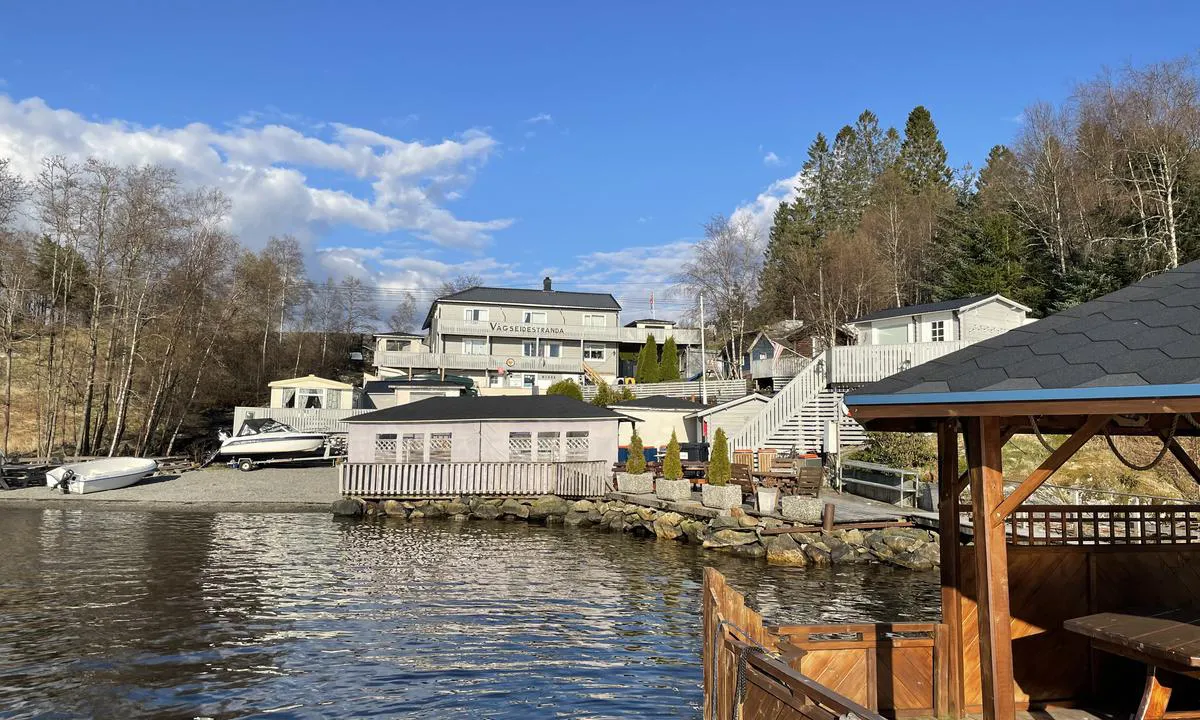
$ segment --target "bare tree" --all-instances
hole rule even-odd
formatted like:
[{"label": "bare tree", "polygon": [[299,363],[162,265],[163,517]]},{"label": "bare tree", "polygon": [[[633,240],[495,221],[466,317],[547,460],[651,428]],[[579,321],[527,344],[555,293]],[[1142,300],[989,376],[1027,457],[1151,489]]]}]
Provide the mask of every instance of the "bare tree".
[{"label": "bare tree", "polygon": [[443,281],[438,291],[439,297],[456,293],[474,287],[480,286],[484,284],[484,280],[481,276],[473,274],[461,274],[453,278]]},{"label": "bare tree", "polygon": [[389,317],[388,326],[392,332],[405,333],[412,331],[417,321],[417,311],[415,298],[411,292],[406,292],[404,297]]},{"label": "bare tree", "polygon": [[[727,342],[735,359],[744,352],[744,334],[751,329],[747,325],[753,310],[762,267],[763,241],[757,224],[749,217],[729,218],[719,214],[704,225],[704,237],[695,246],[692,258],[683,264],[674,282],[696,303],[703,293],[707,308],[718,330],[718,335]],[[740,363],[734,361],[737,375],[741,373]]]}]

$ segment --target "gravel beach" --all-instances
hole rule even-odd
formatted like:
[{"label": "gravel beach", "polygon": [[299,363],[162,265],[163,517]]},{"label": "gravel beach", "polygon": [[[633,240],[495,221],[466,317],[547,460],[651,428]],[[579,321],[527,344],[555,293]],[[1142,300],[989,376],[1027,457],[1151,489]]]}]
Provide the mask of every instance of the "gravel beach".
[{"label": "gravel beach", "polygon": [[194,511],[201,512],[328,512],[332,502],[340,498],[337,487],[337,469],[332,467],[264,468],[247,472],[218,467],[172,475],[155,476],[130,487],[82,495],[64,495],[43,486],[0,491],[0,507],[72,507],[93,509]]}]

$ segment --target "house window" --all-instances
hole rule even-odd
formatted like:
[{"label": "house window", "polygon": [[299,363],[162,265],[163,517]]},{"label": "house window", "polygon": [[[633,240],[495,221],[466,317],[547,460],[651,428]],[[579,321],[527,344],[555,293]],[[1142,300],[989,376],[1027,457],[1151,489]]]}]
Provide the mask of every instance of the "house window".
[{"label": "house window", "polygon": [[526,388],[533,388],[536,384],[536,376],[531,374],[527,374],[522,376],[522,386]]},{"label": "house window", "polygon": [[545,311],[533,311],[527,310],[523,312],[523,323],[530,324],[546,324],[547,320],[547,315]]},{"label": "house window", "polygon": [[523,356],[528,357],[537,357],[537,342],[534,340],[525,340],[522,344]]},{"label": "house window", "polygon": [[419,463],[424,462],[424,434],[420,433],[414,434],[404,434],[401,439],[400,454],[400,462],[407,463]]},{"label": "house window", "polygon": [[582,319],[584,326],[595,327],[606,327],[606,316],[599,314],[584,314]]},{"label": "house window", "polygon": [[540,462],[554,462],[558,459],[560,442],[560,433],[556,431],[552,432],[539,432],[537,438],[538,442],[537,451],[537,460]]},{"label": "house window", "polygon": [[452,438],[452,433],[435,433],[430,435],[429,462],[451,462]]},{"label": "house window", "polygon": [[931,322],[931,341],[936,342],[945,342],[945,328],[944,321],[939,320]]},{"label": "house window", "polygon": [[393,433],[388,434],[378,434],[375,436],[374,449],[374,462],[379,463],[392,463],[396,462],[397,456],[397,435]]},{"label": "house window", "polygon": [[385,351],[390,352],[396,352],[403,351],[408,342],[400,339],[390,338],[384,340]]},{"label": "house window", "polygon": [[532,440],[530,432],[509,432],[509,462],[527,462],[532,460]]},{"label": "house window", "polygon": [[488,350],[486,338],[468,337],[463,339],[463,353],[467,355],[488,355]]},{"label": "house window", "polygon": [[588,460],[590,455],[589,444],[589,431],[568,431],[566,434],[565,460],[570,461],[584,461]]},{"label": "house window", "polygon": [[555,342],[548,342],[543,344],[543,354],[545,357],[556,358],[561,357],[561,350],[562,348],[561,343]]},{"label": "house window", "polygon": [[464,319],[468,321],[476,321],[483,322],[488,321],[489,317],[488,316],[489,312],[487,309],[473,308],[466,308],[464,311]]},{"label": "house window", "polygon": [[325,399],[325,390],[317,388],[301,388],[297,390],[297,398],[296,407],[304,409],[321,409],[326,406]]},{"label": "house window", "polygon": [[598,344],[584,344],[583,359],[586,360],[603,361],[605,358],[605,346]]}]

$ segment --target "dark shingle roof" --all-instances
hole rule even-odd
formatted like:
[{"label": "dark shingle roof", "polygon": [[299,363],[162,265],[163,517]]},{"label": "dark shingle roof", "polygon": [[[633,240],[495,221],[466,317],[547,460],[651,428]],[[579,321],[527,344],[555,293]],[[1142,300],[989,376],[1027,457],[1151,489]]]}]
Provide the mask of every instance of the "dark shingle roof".
[{"label": "dark shingle roof", "polygon": [[953,310],[962,308],[993,296],[989,295],[980,295],[933,303],[920,304],[880,310],[849,321],[851,323],[856,323],[898,317]]},{"label": "dark shingle roof", "polygon": [[631,321],[625,324],[626,328],[636,327],[639,323],[646,324],[657,324],[673,326],[678,325],[675,321],[651,318],[649,319],[640,319]]},{"label": "dark shingle roof", "polygon": [[347,418],[345,422],[366,423],[513,420],[621,419],[625,417],[608,409],[559,395],[538,396],[438,397],[388,408]]},{"label": "dark shingle roof", "polygon": [[[446,301],[455,302],[524,306],[564,307],[582,309],[611,310],[620,310],[621,306],[610,293],[600,293],[569,291],[504,288],[477,286],[465,290],[440,297],[434,303]],[[422,328],[429,329],[432,317],[433,307],[432,305]]]},{"label": "dark shingle roof", "polygon": [[1151,277],[1123,289],[989,339],[902,372],[848,394],[844,400],[848,405],[909,404],[1054,399],[1121,398],[1141,396],[1200,395],[1200,368],[1200,260]]},{"label": "dark shingle roof", "polygon": [[612,403],[612,407],[620,408],[666,410],[681,410],[694,411],[706,408],[705,404],[686,399],[658,395],[635,399],[627,401],[620,401]]},{"label": "dark shingle roof", "polygon": [[367,381],[363,386],[364,393],[388,393],[397,388],[418,387],[438,387],[449,388],[462,387],[461,383],[425,378],[416,379],[398,379]]}]

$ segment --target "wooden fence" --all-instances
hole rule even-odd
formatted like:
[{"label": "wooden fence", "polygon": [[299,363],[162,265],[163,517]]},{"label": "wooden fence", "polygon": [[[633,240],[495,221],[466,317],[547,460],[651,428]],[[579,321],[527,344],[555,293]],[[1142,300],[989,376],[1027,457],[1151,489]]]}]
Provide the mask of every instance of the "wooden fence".
[{"label": "wooden fence", "polygon": [[472,495],[503,496],[534,496],[551,494],[569,498],[594,498],[603,496],[612,489],[612,463],[605,461],[579,462],[474,462],[442,463],[345,463],[339,467],[339,490],[341,494],[369,498],[411,498],[454,497]]},{"label": "wooden fence", "polygon": [[270,418],[288,425],[299,431],[306,432],[347,432],[348,428],[344,420],[353,416],[373,411],[369,409],[309,409],[254,407],[235,407],[233,429],[234,435],[247,418]]}]

